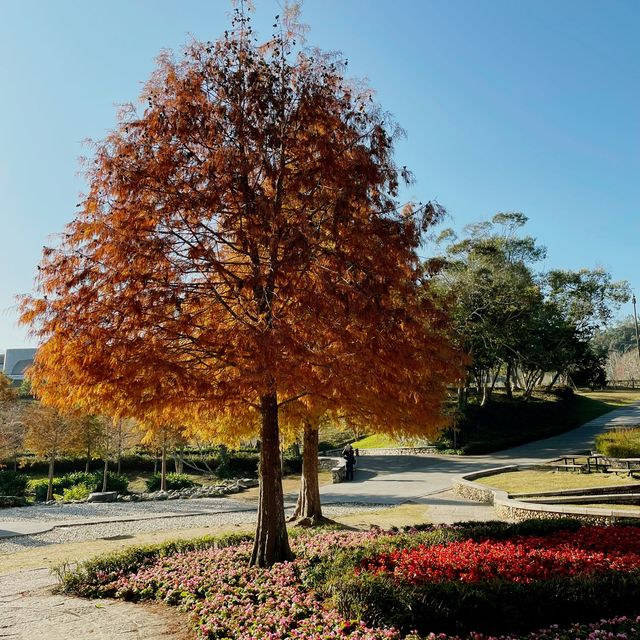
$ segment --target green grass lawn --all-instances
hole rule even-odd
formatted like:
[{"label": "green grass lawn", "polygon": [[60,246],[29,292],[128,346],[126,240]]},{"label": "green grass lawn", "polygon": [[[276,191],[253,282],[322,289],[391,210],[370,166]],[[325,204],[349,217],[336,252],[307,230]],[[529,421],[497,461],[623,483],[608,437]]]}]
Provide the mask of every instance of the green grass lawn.
[{"label": "green grass lawn", "polygon": [[385,434],[372,434],[361,439],[353,443],[354,448],[362,449],[385,448],[424,446],[426,441],[416,438],[413,439],[407,438],[398,439]]},{"label": "green grass lawn", "polygon": [[352,444],[354,448],[362,449],[383,448],[391,448],[399,446],[398,442],[393,437],[383,434],[373,434],[363,438]]},{"label": "green grass lawn", "polygon": [[513,472],[507,472],[485,477],[478,479],[478,483],[506,491],[511,494],[522,493],[531,493],[570,489],[616,486],[637,483],[640,489],[640,480],[614,474],[597,473],[587,474],[574,472],[535,470],[524,470]]}]

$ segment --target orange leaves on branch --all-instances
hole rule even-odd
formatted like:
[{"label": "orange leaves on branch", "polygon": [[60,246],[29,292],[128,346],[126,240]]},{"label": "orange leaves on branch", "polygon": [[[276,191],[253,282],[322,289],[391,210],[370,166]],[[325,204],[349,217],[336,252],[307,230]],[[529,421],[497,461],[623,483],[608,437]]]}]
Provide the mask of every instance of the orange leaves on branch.
[{"label": "orange leaves on branch", "polygon": [[192,43],[179,61],[164,53],[143,93],[144,113],[123,112],[116,130],[96,147],[95,160],[87,169],[88,193],[59,246],[43,259],[39,278],[41,297],[23,299],[22,317],[42,343],[32,373],[33,387],[49,404],[97,407],[109,415],[128,415],[157,424],[187,425],[233,436],[267,428],[279,439],[272,399],[314,398],[313,403],[331,410],[339,407],[380,429],[415,432],[437,422],[446,385],[457,376],[457,356],[447,341],[442,312],[418,294],[418,248],[425,225],[416,223],[417,210],[400,212],[396,196],[400,181],[411,176],[406,168],[397,169],[393,157],[395,129],[372,102],[370,89],[345,80],[336,56],[296,50],[292,34],[299,31],[295,11],[268,48],[255,45],[246,14],[239,13],[235,28],[213,43]]}]

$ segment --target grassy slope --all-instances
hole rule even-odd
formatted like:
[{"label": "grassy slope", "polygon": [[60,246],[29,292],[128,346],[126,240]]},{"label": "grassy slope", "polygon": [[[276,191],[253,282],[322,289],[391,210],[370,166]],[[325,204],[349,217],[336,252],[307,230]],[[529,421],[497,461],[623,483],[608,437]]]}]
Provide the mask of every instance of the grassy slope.
[{"label": "grassy slope", "polygon": [[509,402],[498,396],[497,400],[484,407],[470,406],[466,421],[462,426],[463,434],[461,441],[463,453],[472,454],[486,453],[552,436],[575,428],[601,415],[620,407],[640,400],[640,392],[624,391],[600,391],[598,392],[582,392],[571,399],[563,401],[547,396],[537,397],[528,402],[516,401]]}]

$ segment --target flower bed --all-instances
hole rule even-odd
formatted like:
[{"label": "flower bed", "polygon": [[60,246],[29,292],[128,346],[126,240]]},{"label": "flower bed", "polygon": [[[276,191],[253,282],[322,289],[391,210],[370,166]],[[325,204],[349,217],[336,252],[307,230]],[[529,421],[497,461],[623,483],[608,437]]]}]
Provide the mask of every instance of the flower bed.
[{"label": "flower bed", "polygon": [[449,580],[472,583],[494,580],[528,583],[560,576],[572,576],[613,571],[630,572],[640,567],[640,528],[585,527],[577,532],[561,531],[545,537],[536,536],[518,537],[511,540],[466,540],[443,545],[421,545],[412,549],[403,548],[382,554],[363,563],[364,570],[373,573],[391,573],[396,579],[416,584],[428,582],[441,582]]},{"label": "flower bed", "polygon": [[[76,593],[96,597],[117,597],[131,600],[154,599],[191,611],[195,635],[200,640],[247,640],[296,638],[314,640],[345,638],[356,640],[463,640],[486,640],[503,639],[552,640],[640,637],[640,619],[611,616],[638,612],[640,599],[640,577],[637,570],[640,547],[640,529],[633,527],[585,528],[559,531],[557,522],[535,526],[551,528],[549,535],[522,536],[528,525],[475,525],[430,528],[424,531],[401,534],[333,532],[292,538],[297,560],[267,569],[249,568],[250,542],[236,539],[124,552],[118,556],[89,563],[67,578],[65,585]],[[534,621],[538,627],[561,621],[565,629],[555,627],[531,633]],[[516,626],[496,627],[484,623],[496,620]],[[594,623],[602,615],[610,619]]]}]

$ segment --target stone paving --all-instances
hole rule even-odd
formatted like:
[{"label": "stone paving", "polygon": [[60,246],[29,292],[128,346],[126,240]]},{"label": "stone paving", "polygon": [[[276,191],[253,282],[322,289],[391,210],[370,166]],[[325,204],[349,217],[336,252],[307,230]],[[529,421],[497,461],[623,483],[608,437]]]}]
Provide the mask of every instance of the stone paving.
[{"label": "stone paving", "polygon": [[52,593],[55,580],[46,569],[29,570],[0,576],[0,638],[16,640],[185,640],[189,637],[183,632],[187,618],[172,608],[143,605],[119,601],[102,600],[98,601],[60,595]]}]

